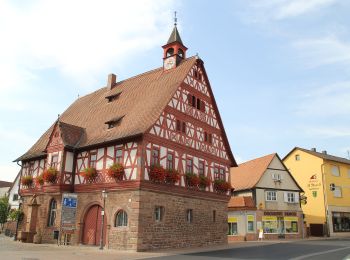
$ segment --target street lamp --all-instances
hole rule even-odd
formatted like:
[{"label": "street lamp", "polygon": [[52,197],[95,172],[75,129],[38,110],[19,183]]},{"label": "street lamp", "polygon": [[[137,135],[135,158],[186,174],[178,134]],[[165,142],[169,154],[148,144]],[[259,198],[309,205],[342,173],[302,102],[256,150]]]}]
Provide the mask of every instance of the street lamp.
[{"label": "street lamp", "polygon": [[19,222],[22,221],[23,215],[21,209],[21,208],[23,201],[22,197],[20,197],[18,201],[19,201],[18,213],[16,219],[17,223],[16,224],[16,228],[14,237],[14,241],[17,241],[18,232]]},{"label": "street lamp", "polygon": [[107,193],[106,190],[102,190],[103,206],[103,208],[101,212],[102,219],[101,224],[101,229],[100,244],[100,248],[98,249],[103,250],[103,245],[104,247],[103,243],[104,231],[104,226],[105,210],[105,201],[107,197]]}]

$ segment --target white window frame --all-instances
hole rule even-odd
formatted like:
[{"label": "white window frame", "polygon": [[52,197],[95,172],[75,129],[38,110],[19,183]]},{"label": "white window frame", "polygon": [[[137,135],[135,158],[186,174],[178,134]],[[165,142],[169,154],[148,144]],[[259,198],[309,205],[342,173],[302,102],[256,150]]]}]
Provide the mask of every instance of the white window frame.
[{"label": "white window frame", "polygon": [[[256,228],[255,227],[255,216],[251,214],[250,214],[248,215],[247,216],[247,224],[246,222],[247,226],[247,233],[255,233]],[[253,230],[249,230],[249,222],[253,222]],[[248,216],[252,216],[253,217],[253,221],[248,220]]]},{"label": "white window frame", "polygon": [[[265,196],[266,201],[277,201],[277,192],[275,191],[268,190],[270,191],[266,191],[266,198]],[[270,199],[268,199],[270,193],[271,195],[270,194]],[[275,195],[273,196],[272,194],[273,194]],[[274,197],[274,199],[272,198]]]},{"label": "white window frame", "polygon": [[333,192],[333,197],[338,198],[342,198],[342,190],[340,186],[335,186]]},{"label": "white window frame", "polygon": [[287,203],[299,203],[299,193],[297,192],[288,192],[288,191],[284,193],[284,201]]},{"label": "white window frame", "polygon": [[[340,171],[339,166],[335,165],[331,165],[331,174],[334,176],[339,177],[340,175]],[[336,172],[334,171],[336,168]]]}]

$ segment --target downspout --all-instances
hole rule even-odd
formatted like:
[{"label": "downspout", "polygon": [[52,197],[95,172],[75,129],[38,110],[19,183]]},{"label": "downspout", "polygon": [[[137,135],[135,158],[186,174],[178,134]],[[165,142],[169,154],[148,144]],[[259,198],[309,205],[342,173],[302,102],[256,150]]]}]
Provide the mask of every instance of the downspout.
[{"label": "downspout", "polygon": [[321,167],[322,181],[323,185],[324,202],[325,211],[326,229],[326,233],[327,237],[330,237],[329,217],[328,214],[328,204],[326,192],[327,192],[325,185],[325,174],[324,169],[325,163],[322,163]]},{"label": "downspout", "polygon": [[21,195],[20,194],[20,187],[22,175],[22,168],[23,170],[22,166],[24,166],[20,164],[19,161],[16,161],[17,165],[21,167],[19,179],[18,183],[18,187],[17,194]]}]

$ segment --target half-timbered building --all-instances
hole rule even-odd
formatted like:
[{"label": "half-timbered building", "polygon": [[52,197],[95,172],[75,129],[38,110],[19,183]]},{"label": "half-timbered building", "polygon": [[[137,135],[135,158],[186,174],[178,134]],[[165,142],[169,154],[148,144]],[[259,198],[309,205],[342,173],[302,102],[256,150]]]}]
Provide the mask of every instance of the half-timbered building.
[{"label": "half-timbered building", "polygon": [[[30,242],[34,240],[52,244],[58,231],[72,244],[99,245],[102,237],[102,245],[108,248],[139,250],[148,250],[158,248],[172,248],[227,243],[227,204],[230,190],[225,183],[230,181],[229,168],[237,165],[230,148],[203,62],[198,56],[186,57],[186,49],[175,26],[169,39],[164,46],[163,66],[119,82],[113,73],[108,76],[107,85],[88,95],[78,98],[40,138],[27,152],[16,160],[22,164],[20,193],[23,198],[24,221],[22,221],[20,239]],[[63,218],[62,203],[64,194],[75,194],[77,199],[73,219]],[[118,178],[114,173],[121,173]],[[70,228],[64,226],[69,222]]]}]

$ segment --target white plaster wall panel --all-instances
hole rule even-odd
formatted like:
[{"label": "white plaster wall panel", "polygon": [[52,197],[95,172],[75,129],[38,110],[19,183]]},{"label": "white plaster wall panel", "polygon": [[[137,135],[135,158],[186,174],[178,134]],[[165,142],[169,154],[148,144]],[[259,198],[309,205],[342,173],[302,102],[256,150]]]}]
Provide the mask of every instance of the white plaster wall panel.
[{"label": "white plaster wall panel", "polygon": [[114,147],[113,146],[109,146],[107,149],[107,155],[110,157],[114,157]]},{"label": "white plaster wall panel", "polygon": [[99,148],[97,151],[97,160],[99,160],[104,157],[104,150],[106,149],[102,148]]},{"label": "white plaster wall panel", "polygon": [[102,170],[103,168],[103,158],[102,160],[98,160],[96,163],[96,170]]},{"label": "white plaster wall panel", "polygon": [[106,167],[109,168],[112,164],[113,166],[113,159],[109,158],[107,158],[106,161]]},{"label": "white plaster wall panel", "polygon": [[67,172],[72,172],[73,170],[73,161],[74,157],[72,152],[66,152],[66,156],[65,169],[63,169]]}]

